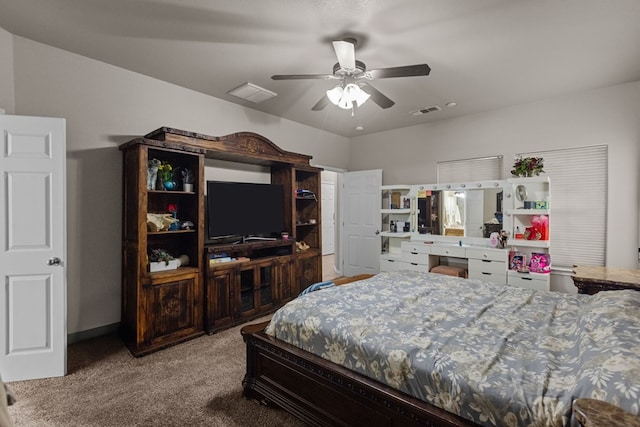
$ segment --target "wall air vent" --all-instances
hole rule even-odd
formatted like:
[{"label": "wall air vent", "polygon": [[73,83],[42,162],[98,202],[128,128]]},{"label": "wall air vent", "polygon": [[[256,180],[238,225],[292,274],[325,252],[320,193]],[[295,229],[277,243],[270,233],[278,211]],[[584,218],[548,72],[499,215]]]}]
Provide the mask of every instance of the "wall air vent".
[{"label": "wall air vent", "polygon": [[442,110],[442,108],[436,105],[437,106],[433,106],[425,108],[414,110],[409,113],[412,115],[417,116],[426,114],[431,112],[438,111]]}]

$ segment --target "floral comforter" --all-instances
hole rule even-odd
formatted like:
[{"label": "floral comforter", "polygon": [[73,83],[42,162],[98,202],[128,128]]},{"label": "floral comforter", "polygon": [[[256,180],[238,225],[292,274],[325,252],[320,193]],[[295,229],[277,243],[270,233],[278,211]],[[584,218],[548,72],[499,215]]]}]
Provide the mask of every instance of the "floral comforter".
[{"label": "floral comforter", "polygon": [[571,401],[578,397],[591,397],[608,401],[638,415],[640,407],[640,292],[630,290],[601,292],[595,295],[571,295],[522,289],[441,275],[408,271],[380,273],[366,280],[309,293],[292,301],[275,313],[266,331],[270,335],[482,425],[491,426],[554,426],[577,425],[571,416]]}]

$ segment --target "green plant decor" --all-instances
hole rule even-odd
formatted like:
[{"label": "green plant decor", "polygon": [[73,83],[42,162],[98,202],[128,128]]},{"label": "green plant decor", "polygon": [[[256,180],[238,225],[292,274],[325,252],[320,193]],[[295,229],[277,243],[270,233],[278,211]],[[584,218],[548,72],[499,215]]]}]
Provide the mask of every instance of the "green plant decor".
[{"label": "green plant decor", "polygon": [[152,262],[160,262],[164,261],[167,266],[171,260],[175,259],[169,252],[164,249],[152,249],[149,254],[149,261]]},{"label": "green plant decor", "polygon": [[543,157],[528,157],[516,156],[511,174],[517,177],[530,177],[537,176],[541,173],[544,173],[543,166],[544,168]]},{"label": "green plant decor", "polygon": [[161,182],[165,182],[172,181],[173,179],[173,168],[171,164],[165,161],[163,161],[158,167],[158,176],[161,181]]}]

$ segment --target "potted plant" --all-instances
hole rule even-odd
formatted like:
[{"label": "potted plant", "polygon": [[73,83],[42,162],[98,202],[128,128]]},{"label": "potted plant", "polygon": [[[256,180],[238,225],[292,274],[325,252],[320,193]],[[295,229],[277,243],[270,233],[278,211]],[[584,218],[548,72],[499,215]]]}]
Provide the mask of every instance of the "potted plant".
[{"label": "potted plant", "polygon": [[539,174],[544,172],[543,168],[544,166],[542,157],[523,157],[519,155],[516,156],[511,174],[517,177],[529,177],[538,176]]},{"label": "potted plant", "polygon": [[175,183],[173,175],[173,168],[171,164],[167,161],[163,161],[158,167],[158,178],[161,182],[164,189],[167,190],[171,190],[175,189],[177,184]]},{"label": "potted plant", "polygon": [[167,250],[158,248],[159,249],[151,249],[148,256],[149,262],[149,271],[152,272],[176,269],[178,268],[178,260],[173,257]]},{"label": "potted plant", "polygon": [[183,190],[186,192],[192,192],[193,190],[194,176],[193,172],[189,169],[188,168],[184,168],[181,172],[183,180]]}]

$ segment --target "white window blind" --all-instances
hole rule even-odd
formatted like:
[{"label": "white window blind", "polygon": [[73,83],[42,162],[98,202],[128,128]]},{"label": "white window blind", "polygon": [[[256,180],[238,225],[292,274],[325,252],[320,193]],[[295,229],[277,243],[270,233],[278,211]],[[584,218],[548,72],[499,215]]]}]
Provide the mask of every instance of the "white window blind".
[{"label": "white window blind", "polygon": [[520,154],[525,157],[529,156],[542,157],[544,161],[544,171],[550,178],[550,217],[549,221],[551,245],[550,249],[552,264],[557,267],[571,267],[578,264],[600,266],[605,265],[606,257],[607,193],[607,145],[525,153]]},{"label": "white window blind", "polygon": [[474,181],[482,181],[497,180],[501,179],[502,163],[502,156],[487,157],[437,162],[437,183],[452,183]]}]

